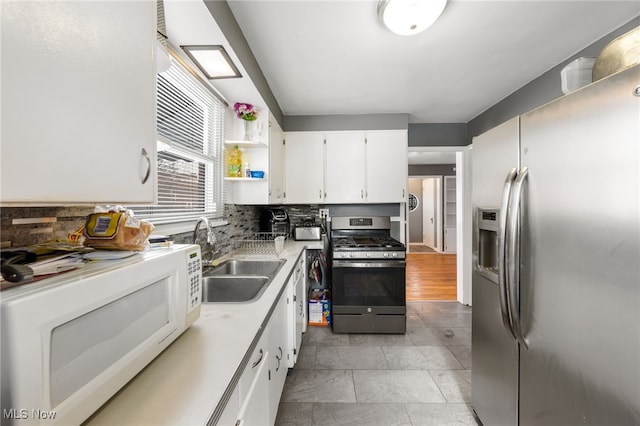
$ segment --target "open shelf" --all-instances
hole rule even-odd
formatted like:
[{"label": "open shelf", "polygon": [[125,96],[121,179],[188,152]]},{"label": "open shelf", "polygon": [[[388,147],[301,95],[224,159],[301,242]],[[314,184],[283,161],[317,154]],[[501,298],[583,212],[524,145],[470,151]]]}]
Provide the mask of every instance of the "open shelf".
[{"label": "open shelf", "polygon": [[266,148],[268,147],[266,143],[259,141],[247,141],[243,140],[237,141],[232,140],[228,140],[224,142],[225,146],[232,146],[232,147],[236,145],[240,148]]},{"label": "open shelf", "polygon": [[249,178],[243,177],[239,178],[235,177],[224,177],[224,180],[227,181],[246,182],[253,182],[266,181],[266,179],[264,178]]}]

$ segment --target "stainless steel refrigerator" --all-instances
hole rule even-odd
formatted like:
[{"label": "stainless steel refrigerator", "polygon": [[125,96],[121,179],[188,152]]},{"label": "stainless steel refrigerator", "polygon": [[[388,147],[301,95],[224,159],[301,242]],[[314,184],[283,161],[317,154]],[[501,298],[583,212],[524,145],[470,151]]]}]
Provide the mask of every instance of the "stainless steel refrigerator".
[{"label": "stainless steel refrigerator", "polygon": [[640,425],[640,65],[587,86],[524,115],[515,118],[479,136],[473,142],[474,267],[472,285],[472,406],[485,426]]}]

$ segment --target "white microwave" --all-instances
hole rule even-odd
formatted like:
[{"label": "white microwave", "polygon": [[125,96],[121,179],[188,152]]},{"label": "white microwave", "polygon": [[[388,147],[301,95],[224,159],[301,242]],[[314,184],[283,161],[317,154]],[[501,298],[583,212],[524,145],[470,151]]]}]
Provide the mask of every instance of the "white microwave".
[{"label": "white microwave", "polygon": [[127,259],[91,262],[80,269],[40,281],[5,290],[0,294],[1,368],[1,394],[2,424],[58,424],[69,425],[83,422],[158,355],[200,316],[202,270],[200,247],[196,245],[178,245],[171,248],[139,253]]}]

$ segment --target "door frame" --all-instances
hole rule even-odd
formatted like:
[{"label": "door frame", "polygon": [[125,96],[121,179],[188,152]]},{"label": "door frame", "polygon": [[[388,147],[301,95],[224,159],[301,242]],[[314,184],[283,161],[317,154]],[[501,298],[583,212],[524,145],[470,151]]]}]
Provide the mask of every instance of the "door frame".
[{"label": "door frame", "polygon": [[[424,181],[427,179],[436,179],[435,189],[436,201],[434,207],[435,243],[435,247],[431,247],[438,252],[443,252],[443,231],[442,204],[443,190],[442,192],[443,179],[443,175],[418,175],[416,176],[410,176],[409,179],[417,179],[422,181],[421,189],[422,191],[420,195],[422,204],[422,236],[423,234],[422,244],[426,245],[424,238],[425,217],[424,210],[425,201],[424,198]],[[408,212],[407,213],[407,221],[408,225],[407,229],[409,229],[409,225]],[[406,251],[410,252],[410,248],[408,246]],[[410,246],[410,239],[406,239],[408,240]]]},{"label": "door frame", "polygon": [[[457,302],[470,306],[472,302],[471,292],[472,266],[472,210],[471,187],[472,146],[410,146],[407,152],[456,152],[456,210],[457,282]],[[405,203],[405,215],[407,223],[405,241],[409,242],[409,220],[408,203]],[[408,178],[421,178],[421,176],[413,176],[409,175]],[[406,251],[410,252],[408,242]]]}]

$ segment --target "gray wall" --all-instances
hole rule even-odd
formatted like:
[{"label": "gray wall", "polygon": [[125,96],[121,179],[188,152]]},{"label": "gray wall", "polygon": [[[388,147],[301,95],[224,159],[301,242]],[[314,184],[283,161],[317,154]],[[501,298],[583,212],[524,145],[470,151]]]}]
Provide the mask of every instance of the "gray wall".
[{"label": "gray wall", "polygon": [[418,206],[415,211],[409,212],[409,243],[422,243],[423,239],[422,233],[423,221],[422,214],[423,210],[422,187],[422,179],[413,179],[409,178],[409,193],[415,195],[418,200]]},{"label": "gray wall", "polygon": [[233,50],[246,70],[251,80],[263,98],[271,112],[282,128],[284,125],[283,113],[264,76],[257,61],[250,48],[227,2],[218,0],[203,0],[206,6],[230,44]]},{"label": "gray wall", "polygon": [[455,167],[457,166],[454,164],[446,164],[442,165],[408,165],[408,176],[439,176],[437,175],[446,176],[455,176],[456,174]]},{"label": "gray wall", "polygon": [[472,143],[472,138],[518,115],[523,114],[554,100],[564,95],[561,90],[561,70],[569,63],[579,57],[597,57],[605,46],[611,41],[640,25],[640,17],[636,17],[628,23],[587,47],[556,66],[507,97],[470,121],[467,125],[468,144]]},{"label": "gray wall", "polygon": [[360,115],[320,115],[298,116],[285,116],[283,130],[286,131],[329,131],[352,130],[395,130],[408,128],[408,114],[362,114]]},{"label": "gray wall", "polygon": [[420,123],[415,124],[409,124],[408,137],[408,146],[463,146],[468,145],[467,128],[466,124],[462,123]]}]

